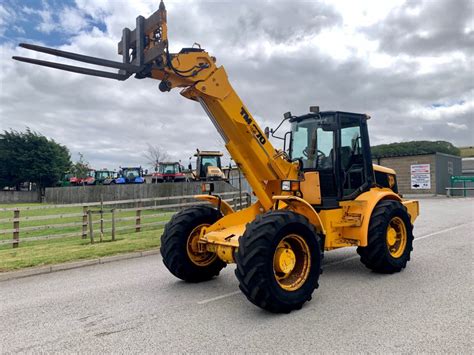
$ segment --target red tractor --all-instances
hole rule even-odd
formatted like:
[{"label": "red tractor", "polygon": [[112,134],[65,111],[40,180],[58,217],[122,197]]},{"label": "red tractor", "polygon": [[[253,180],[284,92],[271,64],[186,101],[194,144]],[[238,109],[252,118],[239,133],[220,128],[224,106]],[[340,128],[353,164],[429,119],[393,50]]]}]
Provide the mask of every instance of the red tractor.
[{"label": "red tractor", "polygon": [[186,177],[183,172],[183,168],[179,162],[163,162],[159,164],[157,172],[153,173],[152,178],[152,183],[175,182],[186,182]]}]

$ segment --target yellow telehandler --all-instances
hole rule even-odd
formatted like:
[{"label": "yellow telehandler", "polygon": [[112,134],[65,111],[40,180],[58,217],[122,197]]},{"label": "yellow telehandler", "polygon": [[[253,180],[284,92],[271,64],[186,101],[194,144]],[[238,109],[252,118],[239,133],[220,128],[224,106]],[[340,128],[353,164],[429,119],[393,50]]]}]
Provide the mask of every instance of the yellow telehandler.
[{"label": "yellow telehandler", "polygon": [[243,172],[258,200],[249,207],[237,212],[217,195],[212,194],[212,183],[204,183],[208,191],[196,198],[210,202],[209,206],[192,207],[175,214],[166,226],[161,241],[161,252],[164,264],[174,276],[189,282],[198,282],[213,279],[228,263],[237,263],[235,272],[241,290],[252,303],[271,312],[286,313],[302,307],[318,286],[323,252],[344,247],[356,247],[362,263],[375,272],[388,274],[401,271],[409,261],[413,242],[413,224],[419,213],[418,201],[402,199],[398,191],[395,171],[372,164],[367,123],[369,115],[336,111],[320,111],[315,105],[304,115],[285,114],[284,119],[292,125],[287,135],[289,145],[282,150],[275,149],[229,82],[225,69],[216,65],[216,59],[199,47],[184,48],[178,53],[169,53],[168,45],[166,10],[162,1],[158,10],[147,19],[139,15],[134,31],[125,27],[117,52],[122,55],[122,63],[28,44],[19,44],[25,48],[91,64],[120,69],[115,73],[21,57],[13,57],[17,60],[83,74],[123,80],[134,74],[136,78],[152,78],[160,81],[159,90],[166,92],[179,87],[183,96],[200,104],[215,126],[232,158]]}]

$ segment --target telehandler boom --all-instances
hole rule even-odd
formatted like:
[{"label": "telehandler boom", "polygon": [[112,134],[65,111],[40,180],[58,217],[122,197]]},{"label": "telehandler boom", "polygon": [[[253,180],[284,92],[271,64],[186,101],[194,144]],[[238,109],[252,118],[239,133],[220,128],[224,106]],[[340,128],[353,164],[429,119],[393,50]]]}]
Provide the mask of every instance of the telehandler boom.
[{"label": "telehandler boom", "polygon": [[24,48],[92,64],[118,69],[115,73],[21,57],[13,59],[67,71],[125,81],[134,73],[136,78],[152,78],[160,81],[159,88],[163,93],[179,87],[184,97],[199,102],[221,136],[232,158],[244,174],[258,200],[246,209],[236,211],[218,196],[212,194],[212,184],[206,183],[210,193],[196,198],[208,201],[210,206],[191,207],[176,214],[166,226],[161,241],[161,252],[164,264],[174,276],[189,282],[199,282],[213,278],[229,263],[237,263],[235,272],[241,290],[252,303],[271,312],[289,312],[302,307],[318,286],[323,252],[337,248],[355,246],[365,266],[376,272],[392,273],[401,271],[409,261],[413,240],[413,224],[419,213],[417,201],[403,200],[398,192],[395,171],[372,164],[366,115],[336,111],[320,112],[318,107],[312,106],[309,113],[298,116],[287,113],[283,117],[291,123],[291,130],[285,135],[289,141],[289,149],[276,150],[228,81],[226,70],[216,64],[216,59],[198,46],[183,49],[178,53],[169,53],[166,10],[162,0],[158,10],[148,18],[137,17],[135,30],[124,28],[117,52],[122,55],[122,63],[28,44],[19,44]]}]

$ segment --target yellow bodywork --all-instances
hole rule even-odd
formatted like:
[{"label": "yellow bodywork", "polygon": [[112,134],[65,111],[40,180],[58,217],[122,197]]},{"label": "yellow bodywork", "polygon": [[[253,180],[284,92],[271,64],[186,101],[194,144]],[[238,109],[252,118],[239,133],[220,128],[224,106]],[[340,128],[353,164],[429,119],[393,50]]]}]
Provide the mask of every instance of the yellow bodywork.
[{"label": "yellow bodywork", "polygon": [[[295,196],[284,195],[274,196],[274,209],[294,211],[307,217],[324,239],[324,249],[329,250],[352,246],[367,246],[369,222],[373,210],[378,202],[382,200],[392,200],[399,201],[407,208],[412,224],[419,214],[418,200],[403,200],[391,190],[386,188],[373,188],[358,196],[355,200],[340,202],[340,208],[317,211],[305,200]],[[225,262],[234,262],[233,255],[239,244],[239,239],[245,232],[246,224],[254,220],[258,214],[262,213],[262,208],[259,202],[241,211],[228,214],[224,213],[225,216],[213,225],[202,229],[200,240],[207,250],[215,252],[220,256],[225,249]],[[217,206],[217,197],[211,203]]]}]

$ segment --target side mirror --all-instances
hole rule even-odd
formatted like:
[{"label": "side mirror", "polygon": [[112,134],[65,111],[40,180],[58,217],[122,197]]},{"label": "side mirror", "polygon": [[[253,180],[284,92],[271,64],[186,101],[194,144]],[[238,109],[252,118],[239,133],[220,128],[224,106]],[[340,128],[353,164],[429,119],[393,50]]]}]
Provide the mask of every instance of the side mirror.
[{"label": "side mirror", "polygon": [[188,168],[190,170],[192,170],[192,165],[193,164],[189,163]]},{"label": "side mirror", "polygon": [[264,133],[267,138],[269,138],[270,134],[270,129],[268,126],[264,129]]}]

